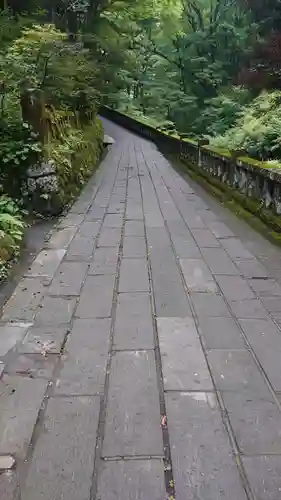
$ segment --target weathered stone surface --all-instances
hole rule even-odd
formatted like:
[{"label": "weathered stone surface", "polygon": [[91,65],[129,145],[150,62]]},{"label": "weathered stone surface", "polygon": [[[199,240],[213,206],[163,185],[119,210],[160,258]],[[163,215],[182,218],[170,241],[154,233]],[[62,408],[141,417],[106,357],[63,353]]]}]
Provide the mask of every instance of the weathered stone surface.
[{"label": "weathered stone surface", "polygon": [[281,391],[281,367],[280,363],[281,351],[281,335],[279,330],[271,319],[266,320],[260,319],[244,319],[239,321],[245,334],[269,379],[270,382],[276,391]]},{"label": "weathered stone surface", "polygon": [[280,412],[270,394],[257,395],[253,395],[249,392],[242,391],[238,393],[234,393],[224,392],[223,397],[224,401],[230,420],[235,437],[240,450],[243,455],[267,455],[276,454],[280,455],[281,447]]},{"label": "weathered stone surface", "polygon": [[86,281],[81,293],[79,303],[76,312],[76,316],[80,318],[103,318],[110,317],[111,314],[115,277],[110,275],[98,275],[96,276],[89,276]]},{"label": "weathered stone surface", "polygon": [[114,335],[114,348],[120,350],[130,349],[134,350],[139,349],[154,349],[154,339],[150,298],[149,293],[120,293],[118,297]]},{"label": "weathered stone surface", "polygon": [[28,329],[31,325],[31,323],[8,323],[0,326],[0,357],[4,357],[10,350],[16,347],[16,345],[22,341]]},{"label": "weathered stone surface", "polygon": [[33,276],[35,277],[40,276],[48,278],[53,278],[61,262],[65,255],[66,250],[62,249],[52,249],[48,250],[42,250],[36,258],[28,271],[27,276]]},{"label": "weathered stone surface", "polygon": [[99,247],[115,247],[120,245],[121,237],[121,228],[109,228],[107,227],[102,229],[98,244]]},{"label": "weathered stone surface", "polygon": [[48,380],[48,381],[52,379],[53,373],[58,360],[57,357],[49,355],[46,345],[42,350],[40,354],[17,354],[11,357],[11,359],[7,360],[5,367],[5,373],[11,375],[16,376],[20,376],[34,378],[44,378]]},{"label": "weathered stone surface", "polygon": [[230,257],[235,261],[241,261],[250,260],[254,259],[253,255],[249,252],[238,238],[229,238],[221,240],[221,244],[225,249]]},{"label": "weathered stone surface", "polygon": [[54,398],[49,401],[44,420],[44,431],[40,436],[36,444],[25,485],[21,493],[21,500],[51,500],[59,500],[63,499],[74,500],[89,500],[94,464],[96,438],[99,410],[99,397],[80,397],[78,398]]},{"label": "weathered stone surface", "polygon": [[24,278],[19,283],[11,297],[5,305],[3,310],[2,321],[8,321],[13,320],[31,322],[33,321],[37,307],[41,302],[46,289],[42,278]]},{"label": "weathered stone surface", "polygon": [[208,223],[208,227],[212,232],[214,234],[216,238],[221,239],[233,237],[235,236],[233,233],[223,222],[219,221],[212,221]]},{"label": "weathered stone surface", "polygon": [[0,476],[0,496],[1,500],[18,500],[19,488],[19,481],[18,474],[14,471],[9,471],[2,473]]},{"label": "weathered stone surface", "polygon": [[219,247],[220,245],[219,241],[216,239],[212,232],[208,229],[192,229],[192,234],[197,244],[200,248],[204,248]]},{"label": "weathered stone surface", "polygon": [[240,261],[236,261],[236,265],[239,270],[244,277],[249,278],[268,278],[268,273],[264,267],[259,263],[257,259],[251,259],[253,260]]},{"label": "weathered stone surface", "polygon": [[[178,221],[170,224],[169,229],[174,248],[177,256],[182,259],[189,258],[196,259],[201,257],[200,251],[193,238],[191,233],[188,229],[186,225],[183,221]],[[168,246],[170,243],[168,239]]]},{"label": "weathered stone surface", "polygon": [[192,318],[158,318],[157,323],[159,339],[165,390],[212,390],[213,386],[208,368],[201,346],[195,324]]},{"label": "weathered stone surface", "polygon": [[232,318],[224,317],[200,317],[199,322],[199,330],[202,335],[205,347],[208,349],[241,349],[246,348],[246,345],[239,329]]},{"label": "weathered stone surface", "polygon": [[145,460],[127,461],[110,462],[105,463],[99,473],[98,492],[98,500],[121,500],[119,499],[134,500],[136,499],[141,500],[163,500],[166,495],[164,476],[164,466],[162,461],[158,460]]},{"label": "weathered stone surface", "polygon": [[281,463],[280,456],[262,456],[258,457],[243,457],[242,460],[250,485],[251,489],[257,500],[279,500],[281,488]]},{"label": "weathered stone surface", "polygon": [[231,450],[228,437],[224,428],[214,393],[193,392],[187,393],[168,394],[166,397],[168,421],[176,495],[177,500],[196,499],[212,500],[224,498],[228,500],[247,500]]},{"label": "weathered stone surface", "polygon": [[123,257],[126,258],[146,258],[146,247],[144,238],[138,237],[126,237],[124,238],[123,249]]},{"label": "weathered stone surface", "polygon": [[54,232],[51,237],[48,241],[46,245],[46,248],[51,249],[65,249],[68,247],[72,240],[77,230],[78,225],[76,226],[64,227],[60,227],[56,230]]},{"label": "weathered stone surface", "polygon": [[33,327],[29,328],[28,332],[23,341],[18,347],[18,352],[27,354],[46,353],[44,354],[52,353],[59,354],[61,350],[64,340],[67,334],[69,329],[69,325],[60,325],[56,326],[46,325],[48,326]]},{"label": "weathered stone surface", "polygon": [[221,296],[216,294],[206,293],[195,293],[191,293],[191,298],[197,315],[204,317],[226,317],[230,316],[230,313],[225,302]]},{"label": "weathered stone surface", "polygon": [[144,237],[144,226],[143,221],[135,221],[127,220],[125,224],[125,236],[133,236]]},{"label": "weathered stone surface", "polygon": [[185,280],[187,288],[191,291],[198,292],[209,292],[216,293],[218,290],[217,284],[214,280],[210,271],[202,259],[181,259],[180,263]]},{"label": "weathered stone surface", "polygon": [[25,459],[27,451],[37,419],[38,413],[42,404],[45,392],[48,384],[48,380],[21,377],[3,376],[0,382],[0,454],[4,455],[9,454],[21,459]]},{"label": "weathered stone surface", "polygon": [[115,214],[107,214],[104,220],[104,222],[103,227],[116,228],[121,228],[123,223],[123,218],[121,215]]},{"label": "weathered stone surface", "polygon": [[154,353],[142,351],[132,351],[130,352],[118,352],[113,356],[110,378],[108,402],[106,415],[105,436],[103,450],[103,457],[130,456],[148,456],[152,455],[162,456],[163,450],[160,412]]},{"label": "weathered stone surface", "polygon": [[224,295],[228,301],[238,301],[255,298],[254,294],[246,280],[239,276],[216,276],[219,285]]},{"label": "weathered stone surface", "polygon": [[77,299],[73,297],[52,297],[46,296],[37,312],[35,320],[36,326],[45,325],[55,325],[66,324],[70,322],[77,304]]},{"label": "weathered stone surface", "polygon": [[144,259],[123,259],[121,263],[120,274],[119,288],[119,292],[136,292],[149,291],[148,269],[147,265],[147,261]]},{"label": "weathered stone surface", "polygon": [[96,239],[91,236],[92,235],[86,236],[82,236],[84,235],[77,234],[72,241],[71,245],[70,245],[66,254],[65,259],[71,261],[88,261],[92,257],[96,243]]},{"label": "weathered stone surface", "polygon": [[83,262],[64,262],[60,266],[52,283],[49,290],[49,295],[57,295],[78,296],[79,294],[88,269],[87,263]]},{"label": "weathered stone surface", "polygon": [[279,297],[262,297],[262,301],[266,309],[271,313],[277,313],[281,312],[281,302]]},{"label": "weathered stone surface", "polygon": [[238,269],[233,262],[222,248],[202,248],[203,257],[213,274],[222,275],[231,275],[235,276],[240,274]]},{"label": "weathered stone surface", "polygon": [[231,308],[234,315],[238,318],[259,318],[268,319],[268,313],[259,299],[245,299],[241,301],[230,301],[229,304]]},{"label": "weathered stone surface", "polygon": [[108,354],[110,334],[110,319],[98,319],[94,320],[75,320],[73,328],[66,344],[57,379],[55,392],[60,394],[83,395],[91,395],[102,392],[105,380],[106,366],[108,358]]},{"label": "weathered stone surface", "polygon": [[253,289],[257,294],[260,297],[272,297],[276,296],[281,298],[281,285],[274,280],[272,279],[265,280],[253,279],[254,280],[249,280],[249,283]]},{"label": "weathered stone surface", "polygon": [[99,232],[101,224],[101,221],[97,220],[99,221],[84,221],[80,226],[78,230],[78,234],[76,235],[87,238],[91,238],[94,242],[94,240],[97,236]]},{"label": "weathered stone surface", "polygon": [[248,389],[252,391],[257,391],[261,394],[268,391],[264,381],[253,359],[248,351],[244,350],[231,351],[223,350],[212,350],[207,353],[210,368],[217,388],[224,391],[239,391]]},{"label": "weathered stone surface", "polygon": [[117,271],[118,252],[118,248],[105,247],[103,248],[97,248],[94,253],[94,260],[90,267],[88,274],[91,275],[115,275]]}]

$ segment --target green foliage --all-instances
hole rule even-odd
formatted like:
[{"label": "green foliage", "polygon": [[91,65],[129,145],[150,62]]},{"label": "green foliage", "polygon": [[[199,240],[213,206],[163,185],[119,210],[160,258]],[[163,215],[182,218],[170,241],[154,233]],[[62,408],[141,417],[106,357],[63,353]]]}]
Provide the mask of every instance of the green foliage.
[{"label": "green foliage", "polygon": [[248,155],[261,160],[276,159],[281,158],[281,91],[276,91],[270,93],[264,92],[245,107],[235,126],[229,129],[225,135],[216,138],[212,140],[212,144],[217,147],[232,150],[244,150]]},{"label": "green foliage", "polygon": [[6,276],[12,260],[16,258],[19,252],[24,233],[25,225],[23,218],[23,214],[16,202],[6,195],[1,195],[0,198],[0,280],[3,280]]}]

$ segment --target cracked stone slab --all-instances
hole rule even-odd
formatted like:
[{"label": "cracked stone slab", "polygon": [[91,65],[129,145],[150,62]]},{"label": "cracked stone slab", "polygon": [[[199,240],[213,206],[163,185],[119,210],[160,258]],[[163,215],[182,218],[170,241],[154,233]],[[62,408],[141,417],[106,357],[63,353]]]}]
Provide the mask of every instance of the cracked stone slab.
[{"label": "cracked stone slab", "polygon": [[164,475],[164,465],[162,461],[158,460],[141,460],[133,461],[125,460],[127,461],[108,462],[104,463],[99,473],[98,484],[98,500],[118,500],[122,499],[131,500],[146,500],[150,499],[157,500],[162,500],[166,497],[166,493]]},{"label": "cracked stone slab", "polygon": [[89,500],[92,483],[92,477],[94,466],[96,438],[100,402],[98,397],[78,397],[76,398],[56,398],[49,400],[43,424],[44,432],[40,434],[34,450],[25,485],[21,493],[21,500],[48,500],[52,499]]},{"label": "cracked stone slab", "polygon": [[17,344],[19,344],[23,340],[26,333],[32,324],[33,323],[7,323],[3,325],[0,325],[0,357],[4,357],[11,350],[15,348]]},{"label": "cracked stone slab", "polygon": [[165,390],[212,390],[213,386],[205,358],[201,346],[199,338],[193,318],[157,318],[157,324],[159,339]]},{"label": "cracked stone slab", "polygon": [[113,357],[110,377],[108,401],[105,426],[105,434],[103,452],[103,457],[128,456],[163,456],[163,448],[159,400],[154,353],[149,351],[132,351],[130,352],[117,352]]},{"label": "cracked stone slab", "polygon": [[214,280],[210,271],[202,259],[180,259],[180,263],[186,284],[187,288],[191,291],[200,292],[209,292],[216,293],[218,290],[217,284]]},{"label": "cracked stone slab", "polygon": [[247,500],[233,456],[228,436],[225,431],[217,404],[215,393],[195,392],[190,393],[170,393],[166,395],[167,412],[169,429],[170,442],[177,500],[196,499],[212,500],[223,498],[230,500]]},{"label": "cracked stone slab", "polygon": [[21,459],[25,459],[37,419],[48,384],[47,380],[5,375],[0,382],[0,455],[10,454]]},{"label": "cracked stone slab", "polygon": [[150,297],[148,293],[123,293],[118,295],[118,297],[114,335],[114,348],[120,350],[130,349],[134,350],[139,349],[154,349],[154,338]]},{"label": "cracked stone slab", "polygon": [[61,361],[60,371],[57,378],[55,392],[56,394],[79,395],[89,395],[103,392],[104,387],[109,346],[110,334],[110,319],[83,320],[77,319],[68,338]]},{"label": "cracked stone slab", "polygon": [[66,249],[52,249],[48,250],[42,250],[38,255],[32,264],[26,276],[31,276],[35,277],[39,276],[48,278],[52,279],[54,276],[60,264],[66,253]]}]

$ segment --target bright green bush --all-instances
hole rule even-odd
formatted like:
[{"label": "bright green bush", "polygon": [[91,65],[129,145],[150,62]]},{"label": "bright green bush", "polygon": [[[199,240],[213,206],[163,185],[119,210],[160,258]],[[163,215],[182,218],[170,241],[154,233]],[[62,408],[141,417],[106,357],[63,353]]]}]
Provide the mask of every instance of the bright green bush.
[{"label": "bright green bush", "polygon": [[275,91],[273,92],[263,92],[246,107],[237,121],[234,127],[233,127],[223,135],[215,138],[211,141],[212,146],[230,150],[244,150],[248,155],[261,160],[281,159],[281,91]]},{"label": "bright green bush", "polygon": [[16,258],[19,252],[24,233],[25,225],[23,218],[23,214],[16,202],[7,196],[2,194],[0,197],[0,281],[5,277],[10,266],[14,258]]}]

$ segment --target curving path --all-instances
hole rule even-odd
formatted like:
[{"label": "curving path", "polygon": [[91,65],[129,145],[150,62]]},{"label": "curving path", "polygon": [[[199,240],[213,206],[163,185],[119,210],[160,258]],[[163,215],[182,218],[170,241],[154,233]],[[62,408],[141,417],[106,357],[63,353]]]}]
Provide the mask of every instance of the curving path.
[{"label": "curving path", "polygon": [[[208,206],[205,197],[179,176],[154,145],[106,121],[106,131],[117,139],[97,173],[34,262],[4,309],[0,327],[0,468],[0,500],[167,500],[281,500],[281,286],[274,278],[273,258],[267,265],[259,243],[247,245],[238,236],[244,223],[236,220],[237,232],[222,220],[228,217],[225,209],[221,208],[222,217]],[[280,253],[264,241],[264,248],[276,256],[275,265],[280,274]]]}]

